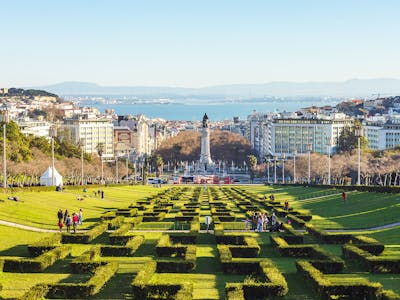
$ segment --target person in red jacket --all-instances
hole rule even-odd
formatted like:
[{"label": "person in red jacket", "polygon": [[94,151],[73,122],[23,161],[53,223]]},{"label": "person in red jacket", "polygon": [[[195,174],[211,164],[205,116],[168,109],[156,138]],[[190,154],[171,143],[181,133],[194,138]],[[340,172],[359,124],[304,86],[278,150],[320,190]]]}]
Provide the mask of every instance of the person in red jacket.
[{"label": "person in red jacket", "polygon": [[72,218],[73,226],[74,233],[76,233],[77,226],[79,221],[79,217],[78,214],[74,213]]}]

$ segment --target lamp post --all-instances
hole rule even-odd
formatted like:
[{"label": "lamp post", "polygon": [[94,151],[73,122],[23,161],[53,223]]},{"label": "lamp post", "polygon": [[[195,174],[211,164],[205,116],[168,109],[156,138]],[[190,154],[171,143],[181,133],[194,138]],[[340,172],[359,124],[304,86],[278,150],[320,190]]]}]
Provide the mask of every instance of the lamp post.
[{"label": "lamp post", "polygon": [[83,139],[80,140],[81,152],[81,184],[84,185],[84,151],[83,146],[84,148],[84,143]]},{"label": "lamp post", "polygon": [[9,121],[8,108],[6,104],[4,103],[1,108],[1,122],[3,125],[3,177],[3,188],[6,188],[7,186],[7,166],[6,147],[6,128],[7,124]]},{"label": "lamp post", "polygon": [[99,143],[97,146],[98,155],[100,156],[101,164],[101,184],[103,184],[104,180],[104,175],[103,158],[104,145],[103,143]]},{"label": "lamp post", "polygon": [[274,157],[274,182],[276,185],[277,181],[277,159],[278,158]]},{"label": "lamp post", "polygon": [[118,170],[119,172],[118,167],[118,152],[117,150],[115,158],[116,166],[116,182],[118,185],[119,179],[118,173],[119,174]]},{"label": "lamp post", "polygon": [[296,181],[296,158],[297,152],[295,149],[293,152],[293,182],[295,185]]},{"label": "lamp post", "polygon": [[126,152],[126,179],[128,182],[129,174],[129,162],[130,152],[128,149]]},{"label": "lamp post", "polygon": [[311,155],[312,145],[310,144],[307,145],[308,157],[308,184],[312,183],[311,182]]},{"label": "lamp post", "polygon": [[282,159],[282,184],[285,184],[285,154],[283,154]]},{"label": "lamp post", "polygon": [[358,170],[357,185],[360,185],[361,183],[361,144],[360,146],[361,142],[360,142],[362,135],[363,137],[363,132],[362,127],[358,127],[356,128],[355,129],[355,136],[357,137],[358,141]]},{"label": "lamp post", "polygon": [[326,140],[327,140],[327,147],[328,163],[328,177],[327,184],[330,185],[331,183],[331,138],[328,136]]},{"label": "lamp post", "polygon": [[267,158],[267,182],[270,183],[270,160],[271,159]]},{"label": "lamp post", "polygon": [[50,127],[51,144],[52,154],[52,186],[55,186],[55,170],[54,153],[54,141],[55,131],[53,127]]}]

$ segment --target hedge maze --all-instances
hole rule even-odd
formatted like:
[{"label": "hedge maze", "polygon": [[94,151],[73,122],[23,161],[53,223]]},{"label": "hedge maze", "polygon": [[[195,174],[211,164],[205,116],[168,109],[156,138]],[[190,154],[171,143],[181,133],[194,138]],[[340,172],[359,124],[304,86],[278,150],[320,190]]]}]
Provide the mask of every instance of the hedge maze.
[{"label": "hedge maze", "polygon": [[[0,296],[5,299],[227,299],[233,300],[253,299],[400,299],[399,295],[378,281],[371,280],[364,274],[374,274],[374,278],[400,273],[400,249],[391,245],[386,245],[371,237],[357,233],[339,232],[329,232],[310,224],[313,217],[308,211],[290,208],[285,211],[283,200],[271,200],[244,187],[216,187],[177,186],[163,190],[155,195],[128,204],[123,208],[109,208],[100,215],[98,223],[87,230],[77,233],[55,233],[27,246],[28,257],[0,256],[1,276],[15,276],[19,274],[31,279],[39,274],[43,280],[35,279],[23,290],[5,289],[0,280]],[[250,230],[248,222],[255,211],[271,215],[274,211],[278,222],[282,222],[281,229],[275,232]],[[205,224],[205,216],[211,216],[212,224]],[[394,278],[400,284],[400,275]],[[289,218],[292,225],[286,223]]]}]

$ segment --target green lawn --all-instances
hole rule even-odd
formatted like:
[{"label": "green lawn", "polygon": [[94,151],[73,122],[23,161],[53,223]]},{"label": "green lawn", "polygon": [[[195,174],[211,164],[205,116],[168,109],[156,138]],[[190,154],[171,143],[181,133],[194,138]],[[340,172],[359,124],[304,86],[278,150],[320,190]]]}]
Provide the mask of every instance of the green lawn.
[{"label": "green lawn", "polygon": [[[312,223],[323,228],[336,228],[353,229],[366,228],[400,221],[400,199],[394,194],[384,194],[360,192],[350,192],[346,204],[341,201],[340,191],[318,188],[258,186],[237,186],[237,188],[259,195],[275,194],[275,200],[282,202],[288,200],[294,209],[307,211],[313,215]],[[6,201],[7,195],[0,196],[5,201],[0,203],[0,219],[41,228],[55,229],[57,221],[56,216],[57,210],[67,208],[71,211],[76,211],[82,208],[84,212],[84,229],[98,222],[102,213],[119,208],[126,208],[132,203],[172,187],[156,188],[149,186],[123,186],[119,187],[104,187],[105,199],[94,197],[93,190],[89,188],[83,201],[76,200],[78,191],[54,192],[18,192],[18,196],[23,202]],[[194,190],[190,185],[187,190],[178,200],[174,200],[173,208],[167,214],[165,219],[158,222],[143,222],[136,226],[137,232],[133,231],[129,235],[145,235],[145,241],[135,253],[134,257],[101,257],[102,260],[119,262],[118,272],[93,299],[122,299],[131,293],[130,283],[145,262],[156,257],[155,247],[163,233],[156,230],[182,229],[176,227],[174,220],[176,215],[192,197]],[[171,273],[158,273],[150,280],[160,282],[190,282],[194,285],[193,299],[225,299],[225,282],[242,282],[247,275],[231,275],[222,273],[215,239],[213,234],[199,234],[196,246],[197,265],[195,270],[189,274]],[[71,274],[69,264],[72,260],[91,248],[93,244],[86,245],[72,244],[71,256],[57,262],[43,273],[27,274],[0,272],[0,282],[3,286],[0,297],[7,298],[20,296],[31,287],[37,283],[66,282],[85,282],[89,276],[85,274]],[[270,243],[270,233],[248,232],[235,232],[236,236],[244,234],[256,238],[261,248],[259,258],[270,258],[288,281],[289,293],[280,299],[319,299],[302,275],[298,274],[295,265],[296,258],[280,256]],[[16,256],[25,257],[29,255],[25,246],[51,234],[41,233],[0,226],[0,256]],[[346,276],[357,276],[382,283],[385,289],[392,289],[400,294],[400,274],[370,274],[352,261],[346,261],[347,266],[345,270]],[[369,231],[364,233],[386,244],[384,256],[400,256],[400,226],[388,229]],[[236,216],[236,222],[225,222],[226,228],[243,230],[245,214],[233,201],[226,204]],[[341,245],[320,245],[326,250],[341,257]],[[205,203],[199,211],[201,220],[212,211],[212,206]],[[101,244],[108,244],[108,233],[104,233],[94,241]],[[306,235],[304,243],[318,243],[313,237]],[[342,275],[331,275],[332,280],[341,280]],[[208,189],[200,199],[207,200]],[[152,203],[145,208],[151,210],[156,204]]]}]

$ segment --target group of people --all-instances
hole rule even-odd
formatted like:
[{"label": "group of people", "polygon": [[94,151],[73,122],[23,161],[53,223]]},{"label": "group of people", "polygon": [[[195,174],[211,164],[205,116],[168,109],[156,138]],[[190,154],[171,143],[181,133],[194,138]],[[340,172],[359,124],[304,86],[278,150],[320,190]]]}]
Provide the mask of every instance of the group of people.
[{"label": "group of people", "polygon": [[249,229],[248,225],[250,222],[251,227],[250,229],[256,231],[261,232],[268,231],[269,229],[270,232],[274,231],[278,231],[282,229],[283,223],[278,221],[276,216],[274,212],[269,216],[268,217],[267,213],[258,212],[254,212],[251,218],[251,220],[247,219],[246,220],[246,229]]},{"label": "group of people", "polygon": [[104,196],[104,191],[103,190],[99,190],[97,191],[93,191],[95,197],[101,197],[103,200]]},{"label": "group of people", "polygon": [[67,209],[66,208],[64,214],[61,208],[57,213],[58,221],[58,226],[61,233],[65,224],[67,232],[71,232],[71,225],[75,234],[78,226],[78,225],[82,225],[83,219],[83,212],[81,208],[78,213],[74,212],[71,216]]}]

